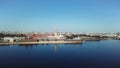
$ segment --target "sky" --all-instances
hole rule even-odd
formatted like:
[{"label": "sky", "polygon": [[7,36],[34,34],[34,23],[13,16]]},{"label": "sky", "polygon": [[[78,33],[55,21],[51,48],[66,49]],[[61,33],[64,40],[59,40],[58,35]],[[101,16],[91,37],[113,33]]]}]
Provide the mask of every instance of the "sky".
[{"label": "sky", "polygon": [[120,0],[0,0],[0,31],[8,31],[27,32],[52,32],[56,30],[60,32],[119,32],[120,26]]}]

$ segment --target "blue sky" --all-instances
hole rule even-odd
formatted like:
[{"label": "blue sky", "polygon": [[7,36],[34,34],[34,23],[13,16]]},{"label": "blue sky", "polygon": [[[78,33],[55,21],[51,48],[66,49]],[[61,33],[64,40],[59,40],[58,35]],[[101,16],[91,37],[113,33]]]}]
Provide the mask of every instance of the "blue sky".
[{"label": "blue sky", "polygon": [[120,1],[118,0],[0,0],[0,31],[23,31],[27,32],[31,31],[44,32],[50,32],[55,31],[56,27],[58,31],[63,32],[119,32],[120,26]]}]

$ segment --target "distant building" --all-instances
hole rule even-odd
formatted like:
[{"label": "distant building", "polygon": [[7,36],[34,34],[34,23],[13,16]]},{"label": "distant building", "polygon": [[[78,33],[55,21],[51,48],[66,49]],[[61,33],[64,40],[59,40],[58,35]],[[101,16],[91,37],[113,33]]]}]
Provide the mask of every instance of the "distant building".
[{"label": "distant building", "polygon": [[3,40],[3,42],[10,42],[8,43],[14,42],[14,39],[10,37],[4,37]]},{"label": "distant building", "polygon": [[54,33],[52,36],[48,36],[48,38],[57,39],[61,40],[59,39],[65,39],[65,38],[61,33],[55,32]]}]

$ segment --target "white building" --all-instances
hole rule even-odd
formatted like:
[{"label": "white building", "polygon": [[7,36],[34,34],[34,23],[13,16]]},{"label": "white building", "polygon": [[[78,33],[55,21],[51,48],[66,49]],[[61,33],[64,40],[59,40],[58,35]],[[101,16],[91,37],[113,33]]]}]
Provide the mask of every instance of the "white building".
[{"label": "white building", "polygon": [[52,36],[48,36],[48,38],[57,39],[65,39],[65,37],[60,33],[54,32],[54,35]]},{"label": "white building", "polygon": [[10,42],[8,43],[14,42],[14,39],[10,37],[4,37],[3,40],[3,42]]}]

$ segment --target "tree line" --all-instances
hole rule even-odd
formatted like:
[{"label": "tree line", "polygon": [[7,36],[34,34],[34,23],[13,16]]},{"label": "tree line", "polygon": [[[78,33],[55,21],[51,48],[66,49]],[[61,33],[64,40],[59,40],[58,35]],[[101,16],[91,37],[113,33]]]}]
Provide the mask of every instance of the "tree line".
[{"label": "tree line", "polygon": [[9,37],[26,37],[26,35],[24,34],[6,34],[0,33],[0,38]]}]

